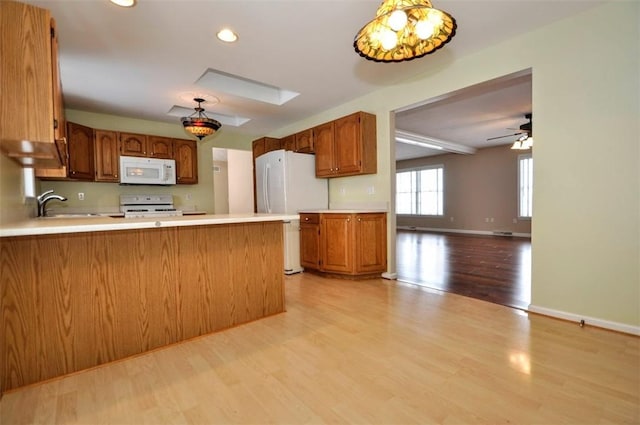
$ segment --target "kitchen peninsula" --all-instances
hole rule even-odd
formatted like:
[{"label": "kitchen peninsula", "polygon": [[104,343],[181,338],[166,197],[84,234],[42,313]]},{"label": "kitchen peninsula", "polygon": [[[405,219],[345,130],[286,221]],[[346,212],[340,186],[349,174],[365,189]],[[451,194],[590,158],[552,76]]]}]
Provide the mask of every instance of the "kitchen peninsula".
[{"label": "kitchen peninsula", "polygon": [[283,242],[282,221],[299,218],[295,215],[246,214],[242,215],[211,215],[140,219],[102,217],[80,218],[44,218],[27,220],[0,228],[1,269],[0,274],[0,392],[81,370],[278,313],[284,312]]}]

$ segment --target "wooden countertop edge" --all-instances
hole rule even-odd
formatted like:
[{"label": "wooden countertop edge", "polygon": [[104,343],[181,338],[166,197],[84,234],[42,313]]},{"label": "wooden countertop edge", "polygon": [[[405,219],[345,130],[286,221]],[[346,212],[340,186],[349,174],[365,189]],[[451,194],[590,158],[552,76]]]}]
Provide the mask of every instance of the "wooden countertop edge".
[{"label": "wooden countertop edge", "polygon": [[300,219],[298,214],[230,214],[210,215],[193,215],[177,217],[145,218],[101,217],[73,218],[35,218],[0,226],[0,237],[9,237],[88,232],[159,228],[189,226],[214,225],[248,223],[278,221],[287,221]]}]

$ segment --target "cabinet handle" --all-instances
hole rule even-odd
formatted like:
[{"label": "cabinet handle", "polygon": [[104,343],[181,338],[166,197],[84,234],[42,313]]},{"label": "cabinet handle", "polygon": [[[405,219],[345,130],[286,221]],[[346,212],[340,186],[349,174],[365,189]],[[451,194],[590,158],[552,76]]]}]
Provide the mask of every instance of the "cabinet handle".
[{"label": "cabinet handle", "polygon": [[350,218],[346,218],[348,219],[345,221],[350,222]]},{"label": "cabinet handle", "polygon": [[361,218],[358,218],[357,221],[360,222],[361,222]]},{"label": "cabinet handle", "polygon": [[309,217],[305,217],[305,221],[309,221]]}]

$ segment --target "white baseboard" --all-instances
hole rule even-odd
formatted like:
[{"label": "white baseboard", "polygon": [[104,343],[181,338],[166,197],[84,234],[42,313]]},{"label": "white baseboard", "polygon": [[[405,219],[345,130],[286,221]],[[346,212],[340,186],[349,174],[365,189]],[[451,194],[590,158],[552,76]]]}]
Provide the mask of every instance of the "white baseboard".
[{"label": "white baseboard", "polygon": [[392,280],[396,280],[397,278],[397,273],[393,273],[385,272],[383,273],[382,273],[381,277],[385,279]]},{"label": "white baseboard", "polygon": [[584,320],[584,324],[633,335],[640,336],[640,326],[636,326],[595,318],[557,310],[551,309],[530,304],[528,307],[528,311],[530,312],[553,317],[578,323]]},{"label": "white baseboard", "polygon": [[[427,231],[436,232],[457,233],[464,234],[487,235],[493,236],[495,235],[494,231],[474,230],[457,229],[437,228],[432,228],[409,226],[396,226],[397,229],[406,230]],[[524,237],[531,238],[531,233],[516,233],[511,234],[510,236],[519,237]]]}]

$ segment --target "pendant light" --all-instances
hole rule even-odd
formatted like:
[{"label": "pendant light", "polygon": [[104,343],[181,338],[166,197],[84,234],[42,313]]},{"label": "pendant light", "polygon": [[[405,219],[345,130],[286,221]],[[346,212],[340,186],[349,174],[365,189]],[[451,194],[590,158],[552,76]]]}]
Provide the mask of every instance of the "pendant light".
[{"label": "pendant light", "polygon": [[435,51],[448,43],[455,34],[457,26],[455,19],[446,12],[433,8],[429,0],[384,0],[376,12],[376,17],[368,23],[357,33],[353,45],[357,53],[369,60],[380,62],[398,62],[410,60],[424,56]]},{"label": "pendant light", "polygon": [[204,112],[205,110],[201,107],[201,103],[205,101],[203,98],[194,98],[194,101],[198,103],[194,113],[187,117],[181,118],[181,121],[186,131],[187,131],[196,137],[200,140],[216,132],[221,127],[221,123],[214,119],[208,118]]}]

